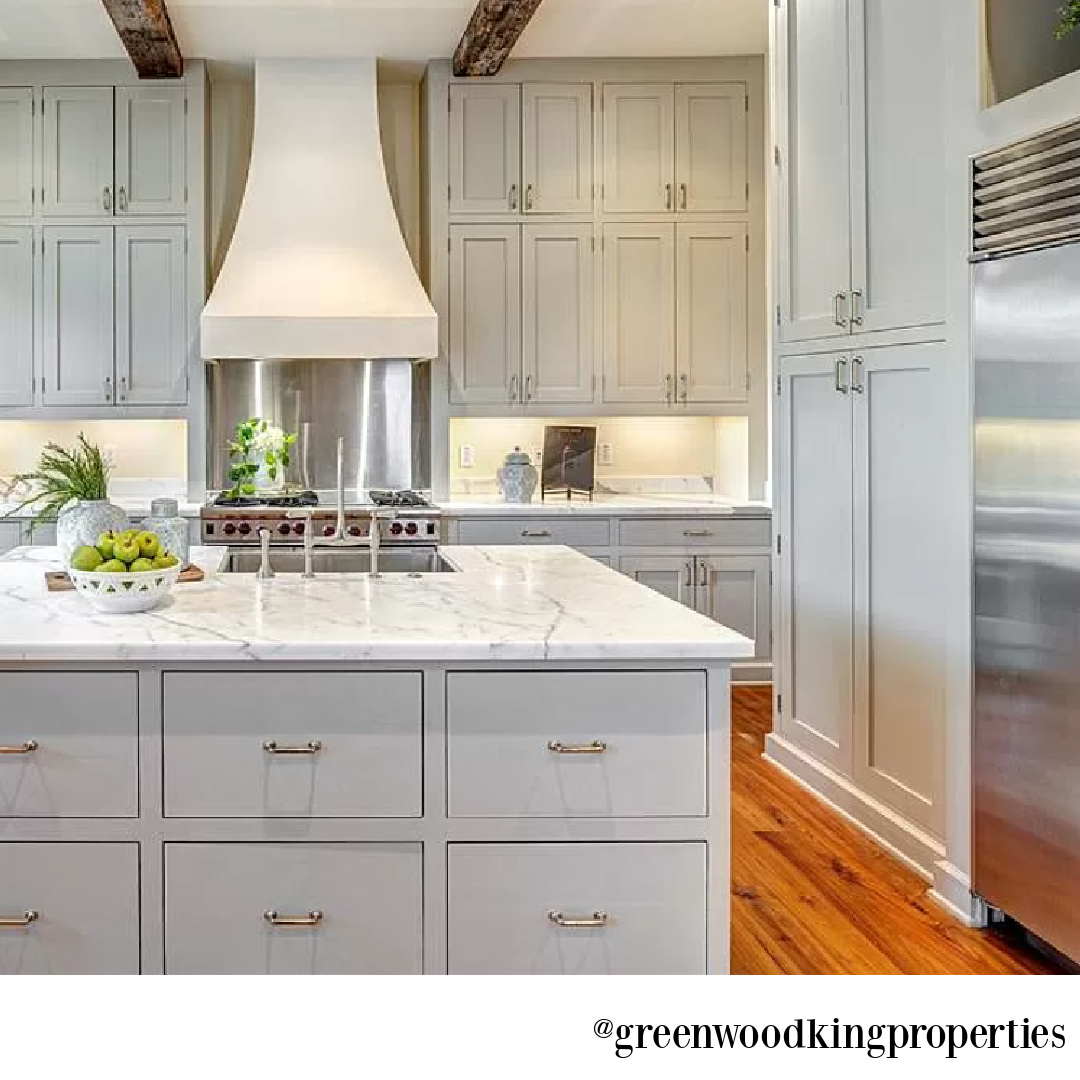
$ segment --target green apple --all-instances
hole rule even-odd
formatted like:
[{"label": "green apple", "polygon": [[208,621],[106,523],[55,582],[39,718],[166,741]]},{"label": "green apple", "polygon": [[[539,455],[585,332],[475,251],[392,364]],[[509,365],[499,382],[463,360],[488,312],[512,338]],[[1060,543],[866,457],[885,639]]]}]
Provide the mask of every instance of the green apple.
[{"label": "green apple", "polygon": [[76,570],[88,572],[92,572],[98,569],[104,560],[98,551],[96,547],[84,545],[75,549],[71,558],[71,567]]},{"label": "green apple", "polygon": [[156,557],[160,549],[160,543],[156,534],[150,531],[143,531],[138,534],[137,541],[141,556],[146,559],[152,560]]},{"label": "green apple", "polygon": [[150,572],[154,570],[154,565],[152,559],[141,557],[132,562],[129,569],[132,573]]},{"label": "green apple", "polygon": [[103,563],[97,567],[98,572],[113,573],[127,573],[127,567],[123,562],[117,559],[112,559]]},{"label": "green apple", "polygon": [[139,530],[135,529],[127,529],[118,533],[118,538],[127,543],[135,541],[139,534]]},{"label": "green apple", "polygon": [[137,540],[133,537],[129,540],[125,540],[122,535],[114,544],[114,558],[125,563],[130,564],[140,557],[140,552]]},{"label": "green apple", "polygon": [[114,545],[117,538],[117,534],[111,530],[101,534],[97,539],[96,546],[100,555],[103,560],[109,560],[113,558]]},{"label": "green apple", "polygon": [[167,552],[160,552],[153,561],[153,564],[156,569],[166,569],[171,568],[177,565],[179,559]]}]

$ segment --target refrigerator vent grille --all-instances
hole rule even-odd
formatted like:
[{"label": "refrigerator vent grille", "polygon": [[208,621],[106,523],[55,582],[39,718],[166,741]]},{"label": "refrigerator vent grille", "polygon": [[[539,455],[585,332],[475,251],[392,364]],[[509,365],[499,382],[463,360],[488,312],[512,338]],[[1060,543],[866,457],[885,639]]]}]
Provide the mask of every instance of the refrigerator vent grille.
[{"label": "refrigerator vent grille", "polygon": [[989,257],[1034,249],[1080,238],[1080,123],[1073,123],[975,158],[973,173],[973,250],[976,256]]}]

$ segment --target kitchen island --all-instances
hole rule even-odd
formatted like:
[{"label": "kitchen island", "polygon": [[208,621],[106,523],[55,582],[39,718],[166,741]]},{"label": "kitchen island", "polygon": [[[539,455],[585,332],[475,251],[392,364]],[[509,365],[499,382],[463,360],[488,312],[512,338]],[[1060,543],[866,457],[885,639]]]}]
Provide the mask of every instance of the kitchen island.
[{"label": "kitchen island", "polygon": [[178,585],[162,607],[142,615],[102,615],[76,594],[47,594],[42,573],[56,565],[54,550],[23,547],[0,560],[0,889],[0,972],[201,973],[720,973],[728,966],[729,665],[753,653],[750,640],[564,547],[450,547],[441,550],[452,571],[419,575],[327,575],[312,581],[216,573],[221,550],[196,549],[208,580]]}]

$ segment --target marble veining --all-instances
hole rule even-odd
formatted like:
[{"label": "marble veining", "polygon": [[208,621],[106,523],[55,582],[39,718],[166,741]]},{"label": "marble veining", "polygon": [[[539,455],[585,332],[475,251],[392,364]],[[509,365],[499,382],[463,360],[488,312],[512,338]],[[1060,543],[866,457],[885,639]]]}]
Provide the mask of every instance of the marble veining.
[{"label": "marble veining", "polygon": [[417,578],[390,573],[375,581],[364,575],[324,575],[311,582],[285,573],[265,583],[249,575],[218,574],[222,549],[193,547],[191,560],[209,571],[205,582],[178,584],[162,607],[139,615],[109,615],[94,611],[78,593],[47,593],[43,571],[58,568],[56,548],[22,547],[0,559],[0,661],[343,661],[738,660],[754,656],[750,640],[566,547],[444,547],[441,552],[460,572],[430,574]]}]

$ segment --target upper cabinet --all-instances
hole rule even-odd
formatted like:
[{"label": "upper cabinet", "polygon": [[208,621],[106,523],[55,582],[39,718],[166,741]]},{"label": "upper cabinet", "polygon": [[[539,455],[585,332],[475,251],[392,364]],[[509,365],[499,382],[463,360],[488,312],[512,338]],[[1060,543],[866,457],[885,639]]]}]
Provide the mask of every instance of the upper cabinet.
[{"label": "upper cabinet", "polygon": [[185,119],[186,92],[184,86],[120,87],[64,87],[44,87],[43,159],[44,213],[54,217],[103,217],[183,214],[186,206]]},{"label": "upper cabinet", "polygon": [[943,318],[944,286],[944,140],[940,97],[944,66],[939,25],[943,17],[939,0],[781,0],[776,7],[774,86],[777,122],[776,168],[778,337],[782,343],[939,323]]},{"label": "upper cabinet", "polygon": [[8,226],[0,224],[0,342],[4,342],[0,354],[0,406],[23,406],[33,404],[33,313],[34,307],[32,227],[24,225]]},{"label": "upper cabinet", "polygon": [[673,86],[653,84],[630,85],[606,84],[603,89],[604,176],[603,185],[603,207],[605,212],[668,212],[675,208],[674,150],[675,112]]},{"label": "upper cabinet", "polygon": [[677,85],[675,89],[677,209],[686,212],[746,212],[748,198],[747,126],[748,98],[745,83],[729,84]]},{"label": "upper cabinet", "polygon": [[21,217],[31,215],[34,209],[33,132],[34,105],[32,89],[28,87],[0,87],[0,217],[12,216]]},{"label": "upper cabinet", "polygon": [[522,207],[525,213],[549,214],[558,213],[591,213],[593,205],[593,126],[592,87],[587,84],[532,83],[522,86],[522,179],[524,184]]},{"label": "upper cabinet", "polygon": [[521,203],[521,92],[519,86],[507,84],[469,84],[452,84],[449,99],[450,131],[449,147],[449,208],[451,214],[500,214],[517,212]]}]

